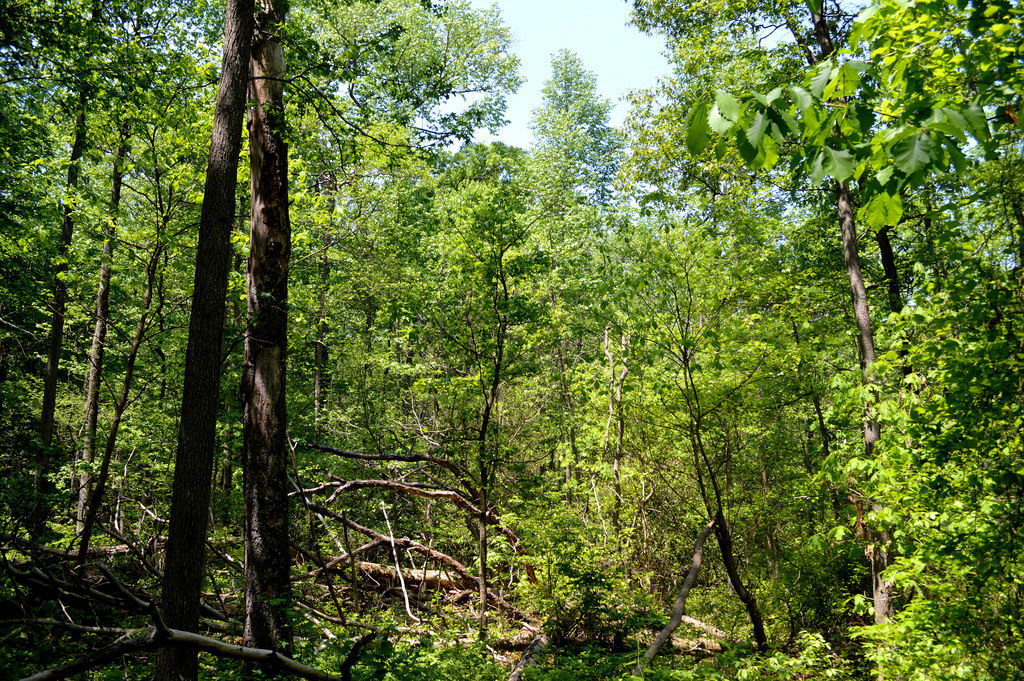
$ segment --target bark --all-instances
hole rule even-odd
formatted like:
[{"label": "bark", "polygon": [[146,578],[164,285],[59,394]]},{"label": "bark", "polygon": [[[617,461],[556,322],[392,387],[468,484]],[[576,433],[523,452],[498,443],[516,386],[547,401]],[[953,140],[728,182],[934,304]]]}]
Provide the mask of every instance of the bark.
[{"label": "bark", "polygon": [[[835,182],[837,209],[841,227],[844,258],[851,290],[854,316],[858,332],[858,352],[864,383],[870,387],[876,384],[873,366],[876,360],[872,327],[866,290],[861,269],[854,211],[849,186],[846,182]],[[887,532],[874,532],[875,547],[870,555],[876,621],[883,622],[891,612],[891,584],[880,577],[889,561]],[[880,425],[873,416],[875,398],[872,394],[867,403],[863,429],[865,456],[869,458],[873,455],[873,449],[880,437]],[[820,49],[820,59],[825,59],[835,51],[829,26],[821,13],[812,13],[812,20],[815,33]]]},{"label": "bark", "polygon": [[243,466],[246,612],[243,639],[247,646],[287,650],[292,636],[285,605],[290,598],[290,554],[288,538],[286,374],[288,275],[291,248],[288,196],[288,154],[284,136],[283,80],[286,70],[279,33],[285,21],[285,4],[280,0],[258,0],[250,65],[253,78],[249,85],[249,130],[252,216],[247,277],[248,316],[241,390],[243,418]]},{"label": "bark", "polygon": [[[100,273],[96,302],[96,317],[90,355],[86,394],[85,417],[85,441],[80,457],[87,464],[91,464],[95,459],[99,401],[99,395],[109,314],[109,290],[111,274],[111,264],[116,237],[116,226],[119,209],[125,159],[128,151],[127,127],[122,125],[119,142],[113,163],[109,209],[110,214],[105,232],[101,258]],[[91,484],[91,476],[88,470],[80,473],[76,516],[80,531],[86,514]]]},{"label": "bark", "polygon": [[887,226],[876,232],[876,239],[879,249],[884,272],[886,277],[888,297],[891,311],[899,314],[903,308],[903,303],[898,273],[889,234],[891,228]]},{"label": "bark", "polygon": [[334,185],[333,178],[326,185],[332,194],[328,202],[328,231],[324,239],[323,252],[320,257],[319,272],[318,306],[314,352],[314,440],[319,441],[322,428],[323,388],[324,374],[328,359],[328,349],[326,343],[326,337],[328,329],[327,320],[327,296],[330,265],[328,254],[331,245],[333,233],[333,218],[335,207],[335,202],[333,197]]},{"label": "bark", "polygon": [[609,448],[611,424],[615,423],[615,437],[612,455],[613,487],[615,497],[612,510],[612,521],[615,528],[617,545],[621,557],[622,550],[622,529],[621,514],[622,500],[621,477],[621,462],[624,449],[625,415],[622,405],[622,398],[624,381],[629,372],[629,368],[625,355],[629,342],[628,336],[624,333],[620,335],[620,345],[622,352],[622,370],[617,372],[616,363],[609,344],[609,327],[605,326],[604,351],[609,363],[610,378],[609,383],[609,391],[608,420],[606,425],[605,444],[606,452]]},{"label": "bark", "polygon": [[[231,253],[230,236],[235,207],[235,195],[253,19],[253,0],[228,0],[226,9],[225,40],[201,217],[185,365],[183,393],[171,504],[169,535],[162,600],[168,626],[193,632],[198,624],[200,588],[204,577],[205,545],[208,523],[221,372],[221,357],[228,273]],[[197,655],[194,649],[165,649],[157,658],[156,681],[195,681],[198,673]]]},{"label": "bark", "polygon": [[[450,556],[406,537],[393,539],[397,548],[404,548],[418,552],[438,564],[447,565],[453,573],[479,587],[483,580],[473,576],[463,564]],[[345,526],[363,534],[369,538],[390,544],[391,538],[359,524],[354,521],[323,506],[311,504],[309,508],[315,512],[340,522]],[[519,619],[530,621],[530,617],[520,609],[504,600],[501,596],[488,589],[487,596],[490,602],[500,609]]]},{"label": "bark", "polygon": [[705,527],[698,536],[694,548],[690,567],[675,601],[672,617],[655,639],[633,671],[633,676],[642,676],[645,667],[669,639],[684,617],[686,600],[701,566],[704,541],[715,526],[717,520],[713,519]]},{"label": "bark", "polygon": [[738,597],[744,605],[752,624],[755,641],[759,650],[767,650],[767,640],[763,619],[755,596],[746,587],[740,576],[738,567],[733,550],[733,541],[731,531],[720,508],[715,517],[714,529],[721,554],[731,584]]},{"label": "bark", "polygon": [[539,655],[550,645],[549,637],[542,632],[537,634],[522,655],[520,659],[513,669],[509,677],[508,681],[521,681],[524,673],[527,668],[534,666],[539,662]]}]

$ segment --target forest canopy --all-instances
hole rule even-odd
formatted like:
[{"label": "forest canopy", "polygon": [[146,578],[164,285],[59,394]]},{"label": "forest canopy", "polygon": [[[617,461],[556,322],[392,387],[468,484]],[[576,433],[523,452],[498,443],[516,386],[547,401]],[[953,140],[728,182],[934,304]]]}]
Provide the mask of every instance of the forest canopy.
[{"label": "forest canopy", "polygon": [[522,84],[513,36],[496,8],[478,10],[466,0],[44,0],[0,0],[0,674],[9,679],[510,679],[1019,679],[1024,660],[1024,10],[1013,0],[875,0],[871,3],[632,0],[632,23],[663,42],[671,70],[654,88],[631,92],[626,123],[615,127],[595,74],[571,51],[554,53],[527,149],[476,141],[504,125],[506,99]]}]

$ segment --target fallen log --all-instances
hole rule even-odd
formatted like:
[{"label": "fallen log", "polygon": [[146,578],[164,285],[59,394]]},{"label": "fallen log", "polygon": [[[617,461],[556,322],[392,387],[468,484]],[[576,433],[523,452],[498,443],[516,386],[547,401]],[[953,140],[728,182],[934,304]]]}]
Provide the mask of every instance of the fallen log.
[{"label": "fallen log", "polygon": [[[394,545],[399,548],[403,548],[415,551],[449,567],[460,578],[472,584],[479,586],[480,582],[479,578],[471,574],[466,567],[454,558],[422,544],[407,537],[394,538]],[[390,538],[358,523],[327,508],[319,505],[310,504],[309,508],[371,538],[391,542]],[[487,599],[505,612],[517,618],[528,622],[533,620],[525,613],[491,590],[487,589]]]},{"label": "fallen log", "polygon": [[542,632],[538,632],[535,636],[530,644],[524,652],[510,674],[508,681],[521,681],[523,673],[528,668],[537,664],[539,660],[539,655],[549,646],[549,639],[547,635]]},{"label": "fallen log", "polygon": [[[451,572],[439,570],[432,570],[405,568],[401,568],[402,577],[409,583],[419,584],[424,583],[429,587],[448,589],[463,589],[470,585],[469,580],[456,578]],[[394,581],[398,581],[398,573],[394,567],[371,562],[359,561],[357,564],[359,569],[363,574],[375,576],[380,578]]]}]

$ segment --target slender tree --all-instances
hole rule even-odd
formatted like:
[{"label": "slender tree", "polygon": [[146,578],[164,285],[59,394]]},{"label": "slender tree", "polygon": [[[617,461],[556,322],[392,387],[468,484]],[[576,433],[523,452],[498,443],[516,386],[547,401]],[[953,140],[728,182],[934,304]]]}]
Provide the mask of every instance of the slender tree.
[{"label": "slender tree", "polygon": [[[100,278],[97,291],[94,331],[89,359],[89,371],[86,386],[85,423],[85,440],[80,457],[84,463],[91,464],[95,458],[100,386],[108,325],[111,264],[116,237],[116,226],[120,203],[125,161],[129,143],[127,126],[121,125],[117,150],[113,163],[109,209],[110,213],[104,235],[100,268]],[[91,474],[85,470],[79,476],[78,503],[76,517],[80,527],[85,517],[91,482]]]},{"label": "slender tree", "polygon": [[[225,32],[222,62],[200,224],[176,458],[162,602],[167,626],[194,632],[198,624],[199,594],[204,574],[205,544],[208,522],[221,369],[221,355],[228,273],[231,253],[230,234],[234,215],[236,186],[253,20],[253,0],[229,0],[226,9]],[[155,678],[159,681],[195,680],[199,674],[196,650],[168,646],[160,651]]]}]

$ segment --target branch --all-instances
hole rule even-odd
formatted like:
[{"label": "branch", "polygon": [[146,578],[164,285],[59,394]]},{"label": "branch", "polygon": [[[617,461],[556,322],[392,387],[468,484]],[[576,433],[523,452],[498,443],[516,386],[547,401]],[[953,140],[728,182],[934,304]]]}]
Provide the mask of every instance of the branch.
[{"label": "branch", "polygon": [[346,458],[364,461],[424,462],[433,464],[448,470],[467,486],[467,490],[474,497],[479,496],[473,486],[469,475],[460,467],[452,462],[442,458],[426,454],[398,455],[376,455],[344,450],[314,443],[307,445],[314,449]]},{"label": "branch", "polygon": [[[413,550],[451,567],[454,572],[466,580],[479,585],[479,578],[471,574],[464,565],[452,557],[428,547],[407,537],[393,539],[396,546]],[[390,542],[389,537],[357,523],[325,507],[310,504],[309,509],[329,517],[373,539]],[[532,621],[527,614],[488,589],[488,597],[501,609],[517,618]]]},{"label": "branch", "polygon": [[669,622],[658,635],[637,665],[633,673],[634,676],[642,676],[644,668],[657,653],[678,626],[685,614],[685,603],[701,565],[703,544],[715,525],[717,519],[713,518],[700,533],[696,541],[693,552],[692,562],[681,589],[676,599],[672,616]]},{"label": "branch", "polygon": [[202,635],[175,629],[162,629],[156,626],[151,626],[138,635],[92,650],[71,662],[22,679],[22,681],[55,681],[73,676],[109,663],[125,655],[160,648],[166,645],[174,645],[195,648],[211,653],[217,656],[256,662],[274,667],[291,675],[315,681],[350,681],[352,669],[362,649],[375,637],[376,633],[366,634],[354,644],[341,667],[342,675],[336,675],[305,665],[274,650],[247,647],[231,644]]}]

